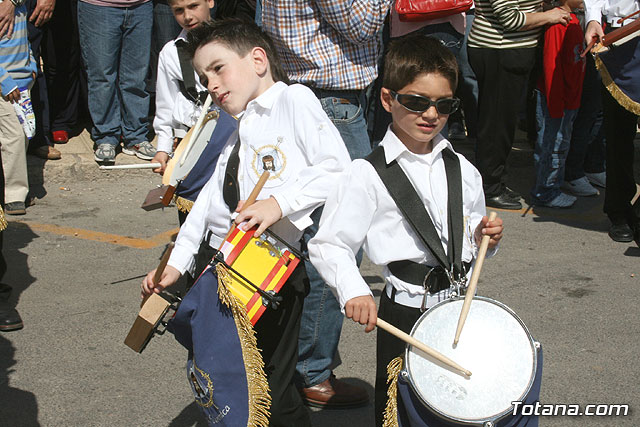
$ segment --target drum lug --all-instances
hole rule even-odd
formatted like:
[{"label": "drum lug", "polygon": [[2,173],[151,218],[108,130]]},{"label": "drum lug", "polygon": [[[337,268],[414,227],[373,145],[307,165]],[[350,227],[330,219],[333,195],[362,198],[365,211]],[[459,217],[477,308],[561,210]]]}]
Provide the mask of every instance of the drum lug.
[{"label": "drum lug", "polygon": [[537,351],[539,351],[541,347],[541,346],[540,342],[534,341],[534,346]]},{"label": "drum lug", "polygon": [[407,380],[409,378],[409,374],[408,371],[403,369],[400,373],[400,377],[401,375],[403,379]]},{"label": "drum lug", "polygon": [[483,427],[494,427],[494,423],[492,421],[488,421],[483,424]]},{"label": "drum lug", "polygon": [[262,302],[263,306],[268,307],[270,306],[272,309],[276,310],[281,302],[282,302],[282,296],[281,296],[277,294],[272,290],[266,291],[267,296],[262,296]]}]

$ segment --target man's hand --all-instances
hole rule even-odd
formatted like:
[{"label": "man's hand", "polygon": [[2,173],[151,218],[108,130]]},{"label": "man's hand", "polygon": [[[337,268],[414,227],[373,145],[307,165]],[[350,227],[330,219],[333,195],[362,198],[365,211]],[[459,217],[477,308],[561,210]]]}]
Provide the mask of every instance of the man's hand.
[{"label": "man's hand", "polygon": [[597,42],[601,41],[604,36],[604,32],[600,23],[596,21],[590,21],[587,25],[585,32],[585,41],[588,46],[595,36]]},{"label": "man's hand", "polygon": [[271,197],[267,199],[254,202],[255,203],[243,210],[244,201],[240,201],[236,210],[236,212],[242,211],[237,217],[235,221],[237,225],[247,221],[247,222],[243,227],[244,232],[250,229],[257,224],[258,228],[254,234],[254,237],[258,237],[270,226],[282,218],[282,212],[275,198]]},{"label": "man's hand", "polygon": [[153,293],[160,293],[164,289],[175,284],[181,275],[177,269],[167,264],[162,274],[158,283],[154,283],[153,280],[157,269],[155,269],[148,273],[141,283],[141,298],[145,298]]},{"label": "man's hand", "polygon": [[34,23],[35,27],[40,27],[49,21],[52,17],[55,6],[55,0],[37,0],[37,4],[30,17],[29,16],[29,21]]},{"label": "man's hand", "polygon": [[502,219],[498,217],[493,221],[489,221],[487,216],[484,216],[481,221],[478,225],[475,231],[475,237],[476,243],[479,247],[483,236],[489,235],[490,237],[488,248],[490,249],[495,247],[498,243],[502,237],[503,229],[504,229]]},{"label": "man's hand", "polygon": [[12,37],[13,31],[14,22],[15,16],[15,7],[10,0],[5,0],[0,3],[0,39],[6,34],[7,39]]},{"label": "man's hand", "polygon": [[16,88],[7,95],[3,95],[3,99],[8,102],[13,102],[11,103],[19,102],[20,98],[20,93],[19,89]]},{"label": "man's hand", "polygon": [[361,296],[350,299],[345,305],[345,313],[346,317],[351,319],[356,322],[366,326],[365,332],[370,332],[375,328],[377,319],[377,308],[373,297],[369,295]]},{"label": "man's hand", "polygon": [[154,163],[160,163],[161,167],[153,169],[153,172],[158,173],[161,175],[163,175],[166,169],[167,163],[169,159],[169,154],[165,152],[161,151],[157,151],[154,157],[151,162]]}]

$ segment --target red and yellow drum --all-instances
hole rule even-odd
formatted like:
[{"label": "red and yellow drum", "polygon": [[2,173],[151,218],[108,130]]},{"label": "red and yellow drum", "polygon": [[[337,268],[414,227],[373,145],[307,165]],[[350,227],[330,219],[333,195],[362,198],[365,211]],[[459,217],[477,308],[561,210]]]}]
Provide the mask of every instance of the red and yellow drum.
[{"label": "red and yellow drum", "polygon": [[[252,284],[258,287],[263,291],[273,294],[278,293],[299,263],[299,259],[288,249],[282,250],[277,247],[277,242],[265,233],[258,238],[253,237],[256,227],[246,232],[236,226],[229,234],[223,243],[220,249],[224,256],[224,262],[244,277],[240,277],[232,271],[228,272],[230,280],[228,286],[232,294],[245,306],[252,325],[256,323],[266,308],[262,297]],[[247,283],[245,278],[253,284]]]}]

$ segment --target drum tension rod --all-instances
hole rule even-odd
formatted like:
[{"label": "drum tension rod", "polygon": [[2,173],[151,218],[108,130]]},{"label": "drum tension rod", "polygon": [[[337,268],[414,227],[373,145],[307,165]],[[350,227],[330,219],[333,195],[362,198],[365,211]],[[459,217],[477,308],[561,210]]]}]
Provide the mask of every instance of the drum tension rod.
[{"label": "drum tension rod", "polygon": [[301,252],[297,250],[290,245],[283,239],[269,229],[265,229],[265,233],[287,247],[287,249],[297,257],[305,261],[309,261],[309,258],[301,253]]},{"label": "drum tension rod", "polygon": [[[279,305],[282,300],[282,296],[278,295],[271,291],[265,291],[256,285],[224,261],[224,254],[220,251],[216,250],[216,252],[213,257],[209,264],[213,267],[217,264],[222,264],[228,269],[240,278],[257,291],[263,300],[263,304],[266,305],[270,304],[271,308],[277,309]],[[265,302],[268,301],[268,304]]]}]

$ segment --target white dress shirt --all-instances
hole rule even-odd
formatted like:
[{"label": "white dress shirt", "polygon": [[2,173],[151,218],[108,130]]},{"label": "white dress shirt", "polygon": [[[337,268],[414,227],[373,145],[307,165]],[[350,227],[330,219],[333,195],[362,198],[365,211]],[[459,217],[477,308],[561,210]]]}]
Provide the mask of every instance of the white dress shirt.
[{"label": "white dress shirt", "polygon": [[[594,21],[601,22],[602,16],[605,16],[609,24],[615,27],[619,27],[628,24],[632,21],[628,20],[620,24],[616,22],[618,19],[629,15],[639,10],[640,8],[640,0],[585,0],[585,18],[586,22]],[[631,19],[638,19],[637,16]]]},{"label": "white dress shirt", "polygon": [[[248,104],[244,112],[240,115],[239,130],[240,140],[238,182],[241,200],[246,199],[256,184],[266,165],[271,168],[271,176],[258,196],[258,200],[275,197],[282,211],[282,219],[269,228],[294,247],[299,247],[299,241],[305,228],[312,224],[310,213],[323,204],[344,170],[349,166],[350,158],[339,133],[322,108],[320,103],[311,90],[301,85],[288,86],[282,82],[278,82]],[[209,229],[213,234],[209,245],[217,249],[231,227],[231,215],[224,201],[222,190],[228,160],[239,135],[235,131],[223,149],[213,174],[200,193],[179,233],[169,264],[183,273],[194,266],[194,256],[197,252],[201,241]]]},{"label": "white dress shirt", "polygon": [[[194,125],[201,111],[202,105],[198,105],[184,96],[180,89],[179,82],[183,81],[176,43],[177,39],[185,41],[187,32],[183,29],[176,39],[167,42],[159,54],[156,87],[156,111],[153,123],[154,130],[158,138],[157,145],[157,150],[169,153],[173,152],[173,137],[185,137],[187,130]],[[199,92],[207,90],[200,83],[198,77],[194,71],[196,88]]]},{"label": "white dress shirt", "polygon": [[[421,298],[426,293],[423,287],[405,282],[392,275],[386,265],[394,261],[407,260],[436,267],[439,263],[415,233],[398,208],[372,165],[367,160],[359,159],[353,161],[350,169],[326,202],[318,232],[309,244],[310,259],[329,286],[333,287],[343,311],[347,301],[357,296],[372,295],[369,287],[360,274],[354,258],[361,246],[374,264],[384,266],[383,275],[386,283],[397,289]],[[434,138],[432,153],[421,155],[411,153],[389,128],[381,144],[384,148],[386,163],[396,160],[423,201],[446,252],[448,239],[447,207],[448,195],[445,168],[441,152],[446,148],[453,149],[449,141],[439,135]],[[486,211],[481,176],[474,166],[459,154],[462,180],[464,227],[462,262],[471,262],[477,253],[474,231]],[[444,290],[436,294],[427,296],[427,308],[448,296],[449,290]]]}]

